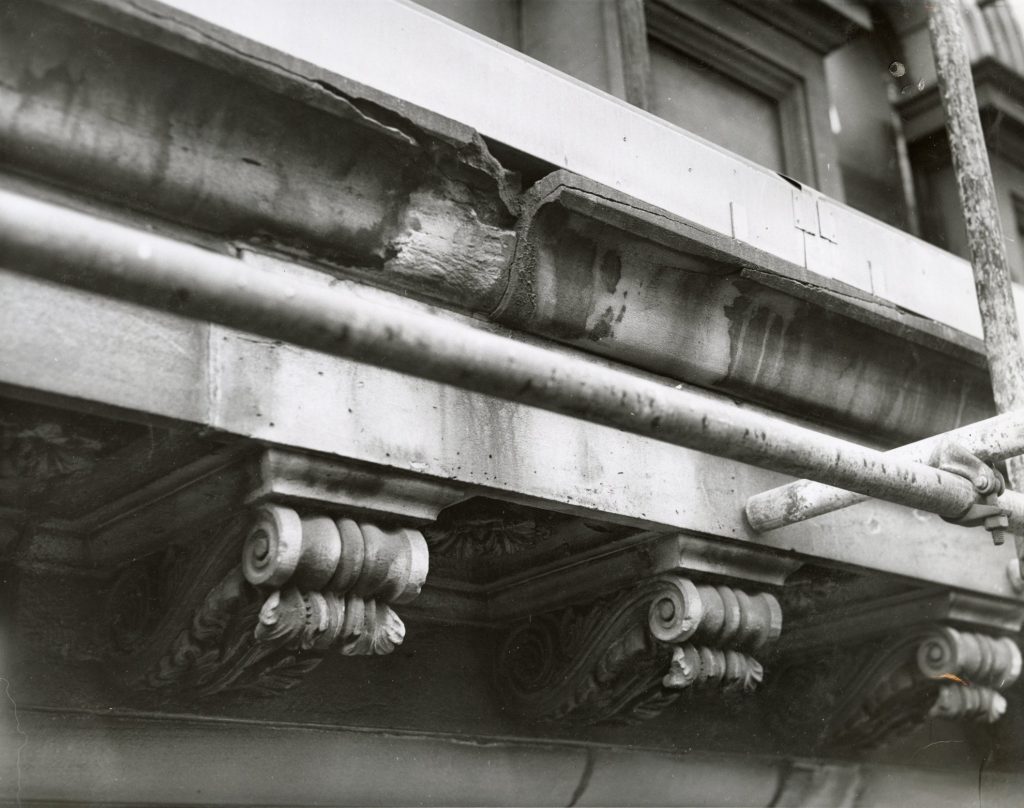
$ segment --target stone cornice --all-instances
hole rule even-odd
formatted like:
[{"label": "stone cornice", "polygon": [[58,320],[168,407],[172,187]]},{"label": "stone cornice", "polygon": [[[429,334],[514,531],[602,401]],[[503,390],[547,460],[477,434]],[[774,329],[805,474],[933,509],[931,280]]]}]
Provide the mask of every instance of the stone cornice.
[{"label": "stone cornice", "polygon": [[[169,16],[155,18],[143,2],[131,13],[111,3],[25,5],[25,23],[47,31],[47,48],[72,55],[90,86],[90,105],[75,111],[79,125],[100,131],[120,107],[135,110],[122,132],[140,149],[137,161],[119,162],[120,146],[107,138],[65,140],[71,126],[50,126],[46,117],[30,111],[20,116],[19,127],[0,133],[7,157],[24,171],[72,194],[75,205],[96,206],[114,218],[139,218],[159,229],[227,251],[245,248],[292,256],[330,283],[338,273],[507,323],[526,333],[564,341],[637,367],[797,412],[809,410],[836,427],[880,431],[896,439],[915,437],[950,427],[947,410],[971,421],[988,413],[976,342],[869,295],[878,261],[858,257],[854,275],[835,271],[848,255],[881,239],[842,238],[848,212],[826,199],[772,176],[775,203],[757,204],[783,217],[770,228],[757,227],[739,193],[725,205],[727,224],[699,226],[593,181],[578,182],[590,209],[573,211],[573,221],[601,230],[611,252],[642,247],[640,266],[617,292],[647,276],[666,286],[686,286],[683,296],[697,301],[693,287],[706,281],[708,305],[740,295],[730,311],[755,329],[735,327],[751,344],[734,344],[722,317],[702,338],[719,341],[715,350],[673,343],[661,319],[679,315],[669,293],[661,296],[662,317],[646,317],[657,333],[633,318],[638,305],[621,306],[598,285],[594,290],[595,308],[546,319],[511,310],[509,297],[531,284],[524,262],[556,206],[569,207],[571,194],[536,204],[553,185],[574,183],[561,171],[521,197],[514,179],[472,131],[345,81],[328,81],[324,72],[300,73],[298,62],[281,57],[280,64],[232,51],[238,37],[192,30]],[[819,398],[837,386],[830,380],[788,381],[781,369],[755,373],[760,335],[775,346],[764,329],[782,327],[782,342],[801,346],[842,318],[852,319],[861,336],[850,338],[840,326],[835,340],[852,339],[853,347],[839,352],[860,358],[864,373],[884,375],[883,389],[917,383],[930,407],[907,406],[908,411],[930,413],[925,424],[906,424],[894,407],[879,405],[880,418],[848,412]],[[10,98],[33,97],[32,109],[61,108],[56,88],[52,97],[12,80]],[[763,173],[745,165],[735,188],[764,182]],[[95,53],[111,52],[130,69],[110,72]],[[770,237],[802,248],[786,260],[766,241]],[[817,369],[839,367],[830,357],[813,356],[806,364]],[[201,122],[208,109],[220,110],[217,133]],[[700,278],[710,265],[737,278]],[[935,348],[943,357],[913,353],[910,343]],[[948,391],[949,378],[963,379],[969,390]],[[190,93],[188,105],[169,104],[179,90]],[[515,233],[514,220],[524,203],[531,208]],[[24,54],[13,40],[5,50],[15,61]],[[870,359],[861,348],[866,342],[881,344]],[[821,352],[831,339],[824,336],[807,349]],[[896,370],[878,367],[888,357],[899,360]],[[118,171],[94,172],[100,164],[122,166]],[[940,404],[947,395],[957,399],[954,410]],[[694,367],[680,365],[679,356],[693,356]],[[899,253],[922,246],[908,240]],[[810,223],[794,207],[810,209]]]},{"label": "stone cornice", "polygon": [[[731,238],[716,234],[569,173],[559,171],[536,184],[526,195],[508,287],[493,317],[505,324],[673,378],[682,379],[786,411],[814,412],[848,428],[903,437],[939,433],[989,414],[989,394],[976,340],[901,311],[844,284],[826,281]],[[810,205],[813,233],[801,234],[824,250],[844,249],[818,233],[820,220],[826,222],[829,203],[799,196]],[[865,372],[871,374],[881,390],[899,398],[899,405],[885,407],[856,393]],[[798,375],[787,373],[795,355],[801,357]],[[956,392],[947,384],[952,377],[966,385]]]}]

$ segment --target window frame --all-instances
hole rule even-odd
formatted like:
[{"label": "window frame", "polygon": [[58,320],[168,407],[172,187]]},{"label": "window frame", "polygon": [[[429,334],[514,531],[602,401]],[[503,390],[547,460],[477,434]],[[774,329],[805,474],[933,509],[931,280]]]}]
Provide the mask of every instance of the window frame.
[{"label": "window frame", "polygon": [[648,0],[645,4],[647,37],[704,64],[741,85],[775,101],[778,107],[784,169],[786,175],[840,200],[844,197],[835,144],[828,119],[829,105],[823,55],[734,6],[715,3],[693,3],[680,0]]}]

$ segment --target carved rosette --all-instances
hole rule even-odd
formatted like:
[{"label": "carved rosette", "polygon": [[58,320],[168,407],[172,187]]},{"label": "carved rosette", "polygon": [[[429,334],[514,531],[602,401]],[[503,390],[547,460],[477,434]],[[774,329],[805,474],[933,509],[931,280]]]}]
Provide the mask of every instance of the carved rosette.
[{"label": "carved rosette", "polygon": [[779,636],[782,624],[781,608],[775,597],[766,593],[751,594],[726,586],[698,585],[675,574],[652,579],[597,603],[537,617],[511,631],[500,649],[496,668],[498,687],[504,699],[518,714],[537,719],[567,719],[588,723],[610,720],[637,720],[656,716],[687,690],[714,689],[725,692],[751,693],[763,679],[762,665],[754,656]]},{"label": "carved rosette", "polygon": [[993,723],[1006,711],[1006,702],[999,690],[1014,684],[1021,672],[1022,658],[1018,646],[1009,638],[959,631],[949,627],[933,627],[898,638],[880,651],[846,691],[849,695],[837,704],[829,740],[833,746],[852,749],[870,748],[906,732],[930,718],[963,719]]},{"label": "carved rosette", "polygon": [[244,540],[240,562],[212,587],[194,612],[188,627],[177,633],[166,652],[134,682],[150,688],[177,688],[205,695],[234,690],[274,694],[294,685],[333,648],[346,655],[388,654],[404,640],[405,626],[390,606],[410,601],[418,595],[428,573],[428,552],[422,534],[409,528],[384,529],[370,523],[316,514],[302,515],[287,507],[267,504],[257,511]]}]

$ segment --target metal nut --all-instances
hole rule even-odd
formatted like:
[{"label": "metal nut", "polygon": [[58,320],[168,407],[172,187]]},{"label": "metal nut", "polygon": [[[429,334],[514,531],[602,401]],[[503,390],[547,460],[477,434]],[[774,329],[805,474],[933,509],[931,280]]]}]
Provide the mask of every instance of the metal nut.
[{"label": "metal nut", "polygon": [[984,521],[984,527],[991,533],[994,544],[999,546],[1005,543],[1006,531],[1009,526],[1009,520],[1007,514],[999,514],[987,517]]}]

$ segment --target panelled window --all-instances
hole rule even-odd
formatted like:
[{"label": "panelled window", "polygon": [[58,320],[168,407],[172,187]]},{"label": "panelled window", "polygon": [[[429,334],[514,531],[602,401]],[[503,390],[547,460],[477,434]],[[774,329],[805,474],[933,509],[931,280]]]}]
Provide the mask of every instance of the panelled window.
[{"label": "panelled window", "polygon": [[696,134],[769,168],[782,172],[786,170],[780,114],[777,101],[697,60],[693,59],[655,39],[650,42],[650,82],[648,92],[651,112]]},{"label": "panelled window", "polygon": [[732,152],[839,199],[845,198],[831,124],[823,58],[869,24],[858,3],[838,4],[828,2],[770,3],[756,0],[418,0],[423,5],[501,43],[619,97]]}]

